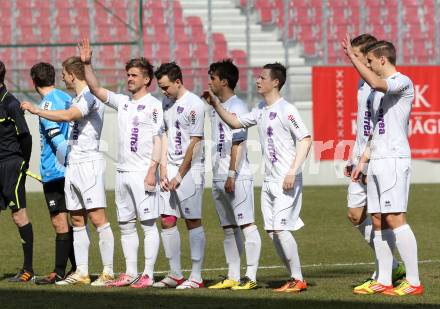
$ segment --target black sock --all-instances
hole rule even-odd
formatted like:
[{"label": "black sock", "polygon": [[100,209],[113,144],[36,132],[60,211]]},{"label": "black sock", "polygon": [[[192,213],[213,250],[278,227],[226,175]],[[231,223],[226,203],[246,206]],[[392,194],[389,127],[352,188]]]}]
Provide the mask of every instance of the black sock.
[{"label": "black sock", "polygon": [[33,257],[33,232],[32,225],[29,221],[29,223],[23,226],[18,228],[19,232],[22,242],[24,257],[23,269],[28,271],[33,272],[33,267],[32,263]]},{"label": "black sock", "polygon": [[70,237],[70,244],[69,259],[71,263],[71,271],[75,272],[77,267],[76,263],[74,251],[73,240],[73,229],[71,226],[69,231]]},{"label": "black sock", "polygon": [[72,242],[72,238],[70,232],[66,232],[68,233],[57,233],[56,237],[55,256],[55,271],[59,276],[64,277],[68,258],[71,250]]}]

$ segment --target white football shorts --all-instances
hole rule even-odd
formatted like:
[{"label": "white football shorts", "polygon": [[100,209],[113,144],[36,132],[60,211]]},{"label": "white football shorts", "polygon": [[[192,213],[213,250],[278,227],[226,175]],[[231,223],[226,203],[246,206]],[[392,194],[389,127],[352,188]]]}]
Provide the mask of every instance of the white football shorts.
[{"label": "white football shorts", "polygon": [[[172,215],[177,217],[181,217],[185,219],[202,219],[202,208],[204,185],[204,172],[203,167],[192,167],[183,178],[182,181],[176,191],[160,191],[161,214],[168,215]],[[171,181],[177,174],[179,166],[168,163],[167,168],[168,180]]]},{"label": "white football shorts", "polygon": [[234,193],[227,193],[224,188],[226,181],[214,181],[212,185],[212,194],[221,226],[227,226],[231,225],[240,226],[255,222],[254,213],[254,201],[253,182],[252,178],[247,180],[235,180],[235,189]]},{"label": "white football shorts", "polygon": [[119,222],[127,222],[136,218],[141,221],[159,218],[159,183],[156,187],[156,192],[148,192],[145,190],[144,179],[146,175],[146,172],[132,171],[116,171],[115,196],[115,200],[117,208],[117,216]]},{"label": "white football shorts", "polygon": [[386,158],[384,159],[378,159],[370,160],[368,171],[367,189],[368,205],[368,213],[399,213],[407,211],[411,170],[411,158]]},{"label": "white football shorts", "polygon": [[302,177],[296,177],[294,187],[288,191],[284,191],[282,187],[282,182],[272,182],[264,181],[261,193],[261,206],[264,222],[264,230],[298,230],[305,225],[299,216],[302,205]]},{"label": "white football shorts", "polygon": [[104,159],[98,159],[89,161],[68,164],[65,171],[65,187],[64,187],[66,202],[66,206],[69,211],[74,211],[84,209],[107,208],[104,181],[105,164],[106,164]]}]

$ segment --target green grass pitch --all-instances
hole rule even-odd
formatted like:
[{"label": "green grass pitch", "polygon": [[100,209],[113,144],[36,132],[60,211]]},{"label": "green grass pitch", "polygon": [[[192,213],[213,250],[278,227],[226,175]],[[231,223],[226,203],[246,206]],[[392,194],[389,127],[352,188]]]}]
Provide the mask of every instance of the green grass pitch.
[{"label": "green grass pitch", "polygon": [[[352,285],[369,276],[373,269],[373,254],[358,232],[346,219],[346,187],[304,187],[302,217],[306,224],[304,228],[294,234],[299,247],[304,276],[309,284],[309,290],[300,294],[281,294],[272,292],[270,287],[276,287],[286,279],[287,273],[281,264],[268,237],[262,229],[262,221],[259,205],[259,188],[255,191],[257,221],[263,242],[258,279],[259,289],[245,292],[215,291],[206,289],[181,291],[152,289],[136,290],[129,288],[112,288],[37,286],[33,283],[19,284],[7,283],[4,279],[13,274],[22,262],[22,253],[17,230],[11,221],[9,209],[0,215],[0,308],[200,308],[285,308],[289,307],[304,308],[440,308],[440,212],[439,208],[440,192],[439,185],[411,185],[408,219],[418,240],[421,279],[425,286],[425,295],[420,297],[395,298],[383,296],[358,296],[351,293]],[[28,208],[35,233],[34,268],[38,275],[44,275],[53,269],[54,253],[54,236],[42,193],[28,194]],[[207,243],[203,275],[208,285],[226,273],[223,249],[223,234],[219,226],[210,192],[206,189],[204,199],[204,221]],[[108,192],[108,211],[115,236],[115,272],[123,272],[125,267],[120,241],[120,234],[115,217],[114,192]],[[96,232],[91,228],[92,242],[90,256],[90,273],[98,273],[101,268]],[[190,269],[189,246],[186,230],[180,222],[180,230],[182,237],[182,267]],[[168,268],[162,248],[156,266],[158,280]],[[139,270],[143,269],[143,248],[140,249]]]}]

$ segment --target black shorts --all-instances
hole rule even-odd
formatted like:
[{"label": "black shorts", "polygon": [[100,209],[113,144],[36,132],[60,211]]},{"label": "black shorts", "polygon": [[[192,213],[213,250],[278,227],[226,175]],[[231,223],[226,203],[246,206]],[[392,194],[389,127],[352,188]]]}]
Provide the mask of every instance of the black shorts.
[{"label": "black shorts", "polygon": [[66,206],[64,190],[64,185],[65,181],[64,178],[59,179],[45,183],[43,183],[43,189],[47,205],[50,213],[54,214],[62,212],[68,212]]},{"label": "black shorts", "polygon": [[26,195],[25,188],[26,174],[23,168],[25,163],[23,159],[18,157],[8,160],[0,162],[0,209],[4,210],[8,207],[13,211],[18,211],[18,210],[26,208]]}]

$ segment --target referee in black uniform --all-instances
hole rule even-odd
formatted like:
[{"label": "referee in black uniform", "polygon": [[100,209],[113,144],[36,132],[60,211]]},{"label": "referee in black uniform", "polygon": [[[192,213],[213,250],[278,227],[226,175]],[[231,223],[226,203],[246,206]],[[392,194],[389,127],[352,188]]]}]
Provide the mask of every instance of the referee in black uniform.
[{"label": "referee in black uniform", "polygon": [[33,255],[33,234],[32,225],[28,218],[26,210],[25,182],[31,154],[32,144],[32,139],[19,102],[12,94],[8,92],[4,84],[5,75],[6,71],[4,63],[0,61],[0,209],[4,210],[8,207],[11,209],[13,222],[17,225],[22,242],[24,257],[24,261],[22,269],[13,277],[8,280],[11,282],[26,282],[32,280],[34,275],[32,263]]}]

